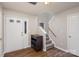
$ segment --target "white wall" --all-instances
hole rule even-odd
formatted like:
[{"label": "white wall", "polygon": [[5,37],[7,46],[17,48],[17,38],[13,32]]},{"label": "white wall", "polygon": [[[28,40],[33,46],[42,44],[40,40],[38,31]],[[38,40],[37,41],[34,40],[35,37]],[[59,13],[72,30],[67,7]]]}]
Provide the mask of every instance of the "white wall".
[{"label": "white wall", "polygon": [[48,23],[51,17],[51,15],[49,14],[45,14],[43,15],[39,15],[38,18],[38,23],[44,23],[44,27],[47,33],[48,31]]},{"label": "white wall", "polygon": [[55,17],[51,19],[49,23],[49,25],[56,35],[58,37],[55,38],[56,46],[65,50],[69,49],[67,47],[67,17],[69,14],[78,13],[79,11],[79,7],[74,7],[76,8],[69,9],[59,13],[60,14],[57,14],[52,17]]},{"label": "white wall", "polygon": [[2,7],[0,5],[0,55],[1,57],[2,49]]},{"label": "white wall", "polygon": [[29,39],[28,37],[29,41],[29,45],[31,46],[31,39],[30,41],[31,37],[31,34],[37,34],[38,32],[38,18],[35,16],[28,16],[28,20],[29,18],[28,23],[28,31]]},{"label": "white wall", "polygon": [[[24,17],[28,19],[28,45],[30,48],[31,44],[31,34],[37,34],[38,31],[37,30],[38,25],[37,20],[37,16],[30,15],[16,11],[8,9],[4,9],[4,16],[9,15],[9,16],[12,15],[10,16],[14,15],[12,16]],[[4,40],[4,44],[7,44],[5,42]],[[5,35],[5,34],[4,33],[4,35]],[[5,39],[6,39],[6,38],[5,37]],[[4,46],[4,48],[5,48],[5,47]]]},{"label": "white wall", "polygon": [[61,48],[66,49],[67,48],[67,44],[66,31],[66,26],[67,22],[65,18],[64,17],[66,16],[62,15],[57,15],[56,17],[55,15],[54,22],[52,19],[50,22],[50,27],[53,31],[55,33],[56,37],[54,40],[56,44],[56,46],[60,47]]},{"label": "white wall", "polygon": [[2,38],[2,6],[0,6],[0,38]]}]

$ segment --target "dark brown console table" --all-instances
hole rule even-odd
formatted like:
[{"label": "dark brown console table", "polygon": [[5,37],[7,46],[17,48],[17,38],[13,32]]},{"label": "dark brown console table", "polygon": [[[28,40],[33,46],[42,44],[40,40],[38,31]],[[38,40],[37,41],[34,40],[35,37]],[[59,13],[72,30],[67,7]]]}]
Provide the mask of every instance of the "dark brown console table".
[{"label": "dark brown console table", "polygon": [[35,35],[31,35],[31,47],[37,51],[44,49],[43,48],[43,36],[37,34]]}]

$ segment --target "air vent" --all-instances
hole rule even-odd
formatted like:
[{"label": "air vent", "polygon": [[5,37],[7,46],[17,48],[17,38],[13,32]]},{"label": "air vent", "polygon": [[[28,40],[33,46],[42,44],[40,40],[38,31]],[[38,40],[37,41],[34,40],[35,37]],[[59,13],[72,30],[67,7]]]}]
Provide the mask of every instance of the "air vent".
[{"label": "air vent", "polygon": [[36,5],[38,3],[36,2],[28,2],[31,4]]}]

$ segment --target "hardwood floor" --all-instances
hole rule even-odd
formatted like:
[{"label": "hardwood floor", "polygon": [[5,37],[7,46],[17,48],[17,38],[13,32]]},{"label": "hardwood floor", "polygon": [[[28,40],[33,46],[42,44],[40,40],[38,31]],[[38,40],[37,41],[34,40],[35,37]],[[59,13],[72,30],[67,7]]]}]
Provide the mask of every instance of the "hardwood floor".
[{"label": "hardwood floor", "polygon": [[34,50],[31,48],[26,48],[28,49],[24,49],[12,52],[8,53],[5,54],[4,57],[78,57],[72,54],[68,53],[67,53],[56,48],[51,49],[46,52],[40,51],[38,51],[38,52]]}]

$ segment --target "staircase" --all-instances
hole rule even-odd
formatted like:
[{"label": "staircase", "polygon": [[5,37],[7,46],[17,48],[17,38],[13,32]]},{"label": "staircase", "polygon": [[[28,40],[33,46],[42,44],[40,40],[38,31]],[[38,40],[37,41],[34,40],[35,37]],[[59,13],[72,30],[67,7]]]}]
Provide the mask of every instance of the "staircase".
[{"label": "staircase", "polygon": [[46,50],[48,50],[54,48],[54,45],[50,39],[48,34],[46,34]]},{"label": "staircase", "polygon": [[55,42],[53,41],[54,39],[52,38],[57,36],[53,33],[55,32],[52,32],[52,30],[48,28],[52,35],[52,36],[43,29],[45,28],[39,27],[41,31],[38,32],[42,35],[43,35],[43,45],[44,51],[46,51],[50,49],[54,48],[54,47]]}]

